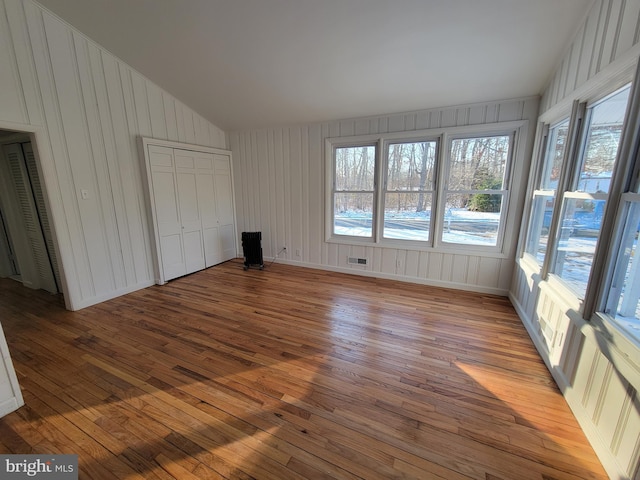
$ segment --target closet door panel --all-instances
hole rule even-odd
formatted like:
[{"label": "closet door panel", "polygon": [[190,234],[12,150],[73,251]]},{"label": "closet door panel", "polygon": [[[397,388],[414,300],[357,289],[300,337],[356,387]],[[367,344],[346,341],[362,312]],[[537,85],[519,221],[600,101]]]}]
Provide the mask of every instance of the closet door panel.
[{"label": "closet door panel", "polygon": [[232,223],[228,225],[224,225],[220,227],[220,232],[221,242],[223,253],[223,261],[226,261],[235,258],[236,254],[236,238],[235,227]]},{"label": "closet door panel", "polygon": [[199,172],[197,179],[198,202],[201,207],[201,214],[204,242],[205,264],[207,268],[223,261],[222,246],[220,238],[218,217],[217,213],[215,193],[215,181],[212,169],[210,172]]},{"label": "closet door panel", "polygon": [[154,212],[155,226],[157,232],[159,249],[159,259],[163,273],[162,278],[166,281],[186,274],[186,268],[178,199],[172,149],[150,146],[149,153],[151,196],[152,208]]},{"label": "closet door panel", "polygon": [[154,197],[157,222],[156,223],[160,244],[160,255],[165,281],[186,274],[186,268],[182,238],[182,231],[179,214],[175,178],[172,171],[154,170],[152,174],[152,182],[154,191],[159,193]]},{"label": "closet door panel", "polygon": [[[14,225],[20,227],[26,238],[26,244],[21,245],[19,241],[13,240],[24,284],[36,288],[40,288],[52,293],[58,292],[49,254],[36,204],[21,145],[17,143],[3,146],[4,152],[8,166],[8,170],[13,187],[7,194],[15,193],[7,203],[18,220]],[[9,234],[13,234],[10,229]]]},{"label": "closet door panel", "polygon": [[234,258],[236,254],[235,225],[233,201],[233,197],[230,156],[215,154],[214,159],[215,191],[221,240],[223,250],[222,254],[225,261]]},{"label": "closet door panel", "polygon": [[184,245],[184,252],[186,268],[186,273],[191,273],[205,268],[203,243],[202,236],[202,225],[199,210],[198,201],[196,176],[195,171],[188,173],[181,172],[177,174],[179,207]]},{"label": "closet door panel", "polygon": [[183,254],[183,239],[181,234],[163,236],[160,240],[162,265],[164,273],[164,279],[168,280],[182,276],[186,274],[186,266]]}]

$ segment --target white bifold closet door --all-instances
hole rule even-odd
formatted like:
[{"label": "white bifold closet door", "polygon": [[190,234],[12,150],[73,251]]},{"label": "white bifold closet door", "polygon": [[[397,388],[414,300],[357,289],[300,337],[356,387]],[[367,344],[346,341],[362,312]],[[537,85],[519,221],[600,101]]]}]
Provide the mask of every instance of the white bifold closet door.
[{"label": "white bifold closet door", "polygon": [[217,264],[235,257],[236,253],[235,231],[230,156],[194,150],[174,148],[149,144],[147,148],[147,164],[149,183],[150,200],[156,235],[160,272],[159,283]]},{"label": "white bifold closet door", "polygon": [[30,143],[3,145],[0,169],[1,183],[0,198],[8,228],[8,233],[11,237],[20,271],[20,279],[25,286],[36,289],[43,289],[52,293],[59,292],[56,280],[55,254],[43,197],[39,180],[35,166],[35,157]]}]

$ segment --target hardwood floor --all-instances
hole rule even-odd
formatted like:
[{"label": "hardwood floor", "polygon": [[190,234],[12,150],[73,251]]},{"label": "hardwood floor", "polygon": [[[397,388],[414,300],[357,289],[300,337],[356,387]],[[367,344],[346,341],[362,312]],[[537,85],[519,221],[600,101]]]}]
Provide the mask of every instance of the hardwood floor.
[{"label": "hardwood floor", "polygon": [[522,479],[603,479],[607,477],[507,299],[493,296],[352,276],[275,264],[263,270],[242,270],[240,260],[231,262],[76,312],[65,311],[60,298],[29,290],[10,280],[0,280],[0,316],[27,405],[0,420],[0,453],[78,453],[81,479],[326,479],[388,479],[392,478],[513,480]]}]

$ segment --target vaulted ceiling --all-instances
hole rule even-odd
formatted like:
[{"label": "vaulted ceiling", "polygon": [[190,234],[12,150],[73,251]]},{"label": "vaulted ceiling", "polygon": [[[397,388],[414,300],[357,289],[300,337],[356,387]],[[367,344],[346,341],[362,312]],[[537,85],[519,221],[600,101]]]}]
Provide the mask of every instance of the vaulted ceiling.
[{"label": "vaulted ceiling", "polygon": [[593,0],[39,0],[37,1],[221,128],[227,131],[383,114],[540,94]]}]

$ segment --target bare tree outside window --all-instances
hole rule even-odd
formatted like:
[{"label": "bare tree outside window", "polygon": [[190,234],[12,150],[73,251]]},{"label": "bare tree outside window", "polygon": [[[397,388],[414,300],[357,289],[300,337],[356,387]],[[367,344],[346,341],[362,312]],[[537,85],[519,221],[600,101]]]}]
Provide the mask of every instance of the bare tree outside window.
[{"label": "bare tree outside window", "polygon": [[335,149],[334,227],[334,234],[364,237],[372,237],[373,229],[374,190],[375,180],[375,159],[376,147],[371,145],[352,147],[339,147]]},{"label": "bare tree outside window", "polygon": [[453,139],[450,144],[449,168],[445,198],[445,203],[443,241],[449,243],[460,243],[478,245],[497,245],[500,220],[506,193],[506,177],[507,167],[510,156],[511,136],[507,135]]},{"label": "bare tree outside window", "polygon": [[435,176],[437,140],[418,142],[392,143],[388,145],[385,194],[384,199],[384,213],[383,236],[390,239],[406,239],[424,241],[428,241],[431,223],[431,213]]}]

